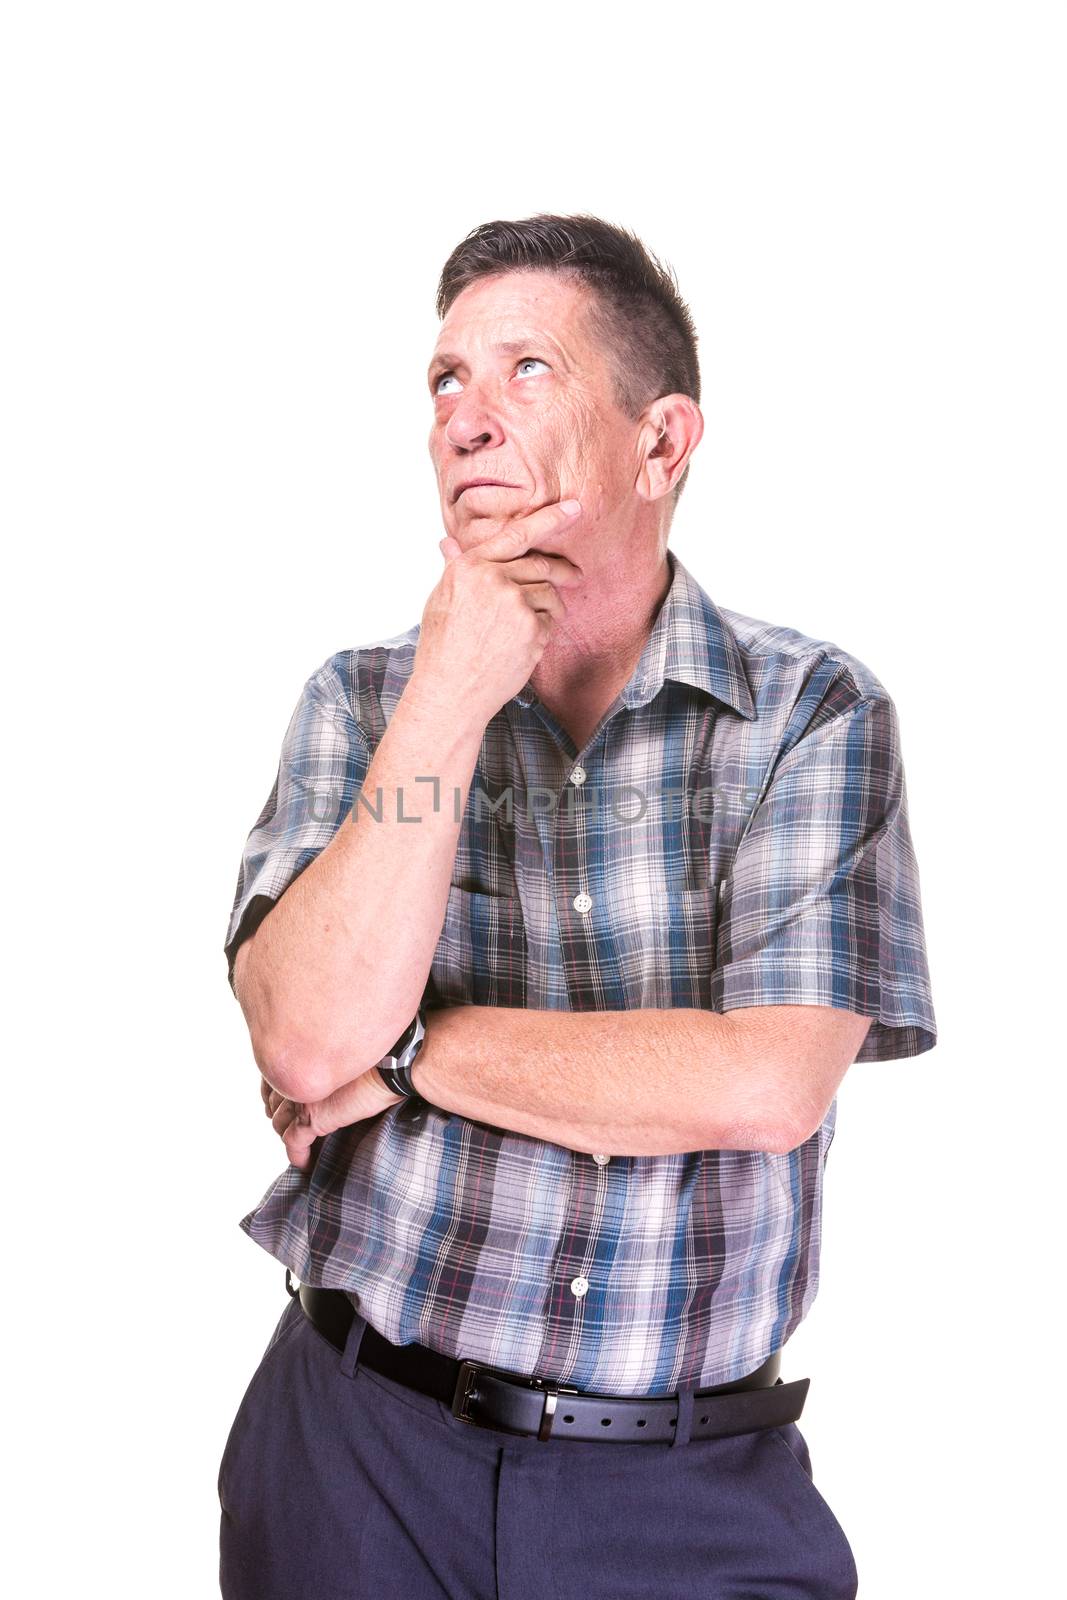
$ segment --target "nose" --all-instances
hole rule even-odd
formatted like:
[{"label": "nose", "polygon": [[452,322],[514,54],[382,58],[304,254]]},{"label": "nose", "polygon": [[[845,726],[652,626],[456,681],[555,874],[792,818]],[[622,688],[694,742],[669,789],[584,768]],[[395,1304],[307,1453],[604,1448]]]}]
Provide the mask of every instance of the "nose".
[{"label": "nose", "polygon": [[452,411],[445,429],[445,439],[455,450],[464,452],[484,447],[492,447],[503,442],[503,431],[495,415],[475,393],[466,393]]}]

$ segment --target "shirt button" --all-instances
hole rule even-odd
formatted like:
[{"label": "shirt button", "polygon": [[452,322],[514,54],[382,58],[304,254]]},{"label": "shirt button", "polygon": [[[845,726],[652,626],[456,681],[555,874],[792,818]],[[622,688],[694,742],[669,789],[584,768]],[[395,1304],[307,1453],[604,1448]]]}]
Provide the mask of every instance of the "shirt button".
[{"label": "shirt button", "polygon": [[574,784],[578,786],[585,782],[587,775],[586,770],[578,764],[572,770],[570,774],[570,781]]},{"label": "shirt button", "polygon": [[574,1295],[579,1298],[585,1295],[589,1287],[589,1282],[583,1275],[572,1279],[570,1286]]},{"label": "shirt button", "polygon": [[609,1163],[611,1158],[609,1154],[603,1154],[595,1153],[593,1155],[593,1159],[598,1165],[603,1166]]},{"label": "shirt button", "polygon": [[575,910],[581,913],[586,913],[591,909],[592,903],[591,897],[587,894],[583,892],[575,896],[572,902]]}]

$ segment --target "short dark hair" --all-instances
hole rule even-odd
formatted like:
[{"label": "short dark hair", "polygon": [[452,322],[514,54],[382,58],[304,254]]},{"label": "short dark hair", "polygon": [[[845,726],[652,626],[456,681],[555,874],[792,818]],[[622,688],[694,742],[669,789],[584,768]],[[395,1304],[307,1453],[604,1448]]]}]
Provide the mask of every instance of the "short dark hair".
[{"label": "short dark hair", "polygon": [[[673,268],[657,259],[632,232],[588,214],[565,216],[538,214],[519,221],[492,221],[474,228],[454,249],[442,269],[436,300],[437,315],[443,320],[457,296],[475,280],[503,272],[541,270],[578,279],[591,290],[589,305],[593,329],[611,355],[616,403],[633,420],[653,399],[680,392],[699,402],[700,380],[696,333],[689,308],[680,296]],[[672,512],[688,476],[689,463],[672,491]]]}]

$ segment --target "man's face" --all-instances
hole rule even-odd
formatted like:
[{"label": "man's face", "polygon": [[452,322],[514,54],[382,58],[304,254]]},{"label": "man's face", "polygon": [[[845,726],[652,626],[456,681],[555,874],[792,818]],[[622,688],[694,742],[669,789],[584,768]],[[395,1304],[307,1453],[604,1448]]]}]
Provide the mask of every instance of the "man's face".
[{"label": "man's face", "polygon": [[[435,416],[428,441],[437,477],[445,528],[466,551],[493,533],[488,520],[512,519],[545,504],[576,497],[584,508],[563,541],[551,540],[552,549],[581,544],[590,556],[598,533],[613,532],[616,547],[641,507],[633,491],[640,460],[641,430],[615,404],[608,356],[587,325],[587,291],[548,272],[512,272],[475,281],[457,297],[441,326],[428,376]],[[477,487],[457,493],[465,481],[479,478],[492,479],[507,487]]]}]

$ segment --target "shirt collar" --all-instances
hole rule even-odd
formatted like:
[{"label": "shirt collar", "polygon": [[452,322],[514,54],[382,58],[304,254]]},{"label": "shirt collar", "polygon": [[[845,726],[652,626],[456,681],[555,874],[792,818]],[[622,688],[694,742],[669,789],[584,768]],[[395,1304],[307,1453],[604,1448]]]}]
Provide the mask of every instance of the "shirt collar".
[{"label": "shirt collar", "polygon": [[[751,721],[757,716],[738,643],[721,610],[702,589],[674,551],[668,548],[667,555],[672,580],[633,674],[620,697],[627,708],[641,707],[656,697],[668,678],[704,691]],[[529,679],[515,697],[518,704],[527,708],[536,697]]]}]

